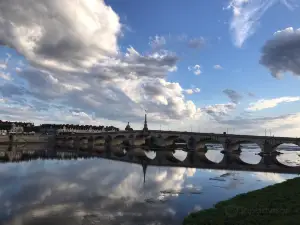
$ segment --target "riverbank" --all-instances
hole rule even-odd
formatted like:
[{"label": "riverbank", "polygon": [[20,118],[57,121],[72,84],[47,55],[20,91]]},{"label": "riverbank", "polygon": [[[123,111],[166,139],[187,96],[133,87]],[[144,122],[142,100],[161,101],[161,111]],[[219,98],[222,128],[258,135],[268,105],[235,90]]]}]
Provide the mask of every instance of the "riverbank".
[{"label": "riverbank", "polygon": [[1,135],[0,138],[0,145],[6,145],[22,143],[47,143],[54,140],[56,138],[52,135],[44,135],[37,133],[38,134],[30,135],[16,134],[11,136],[9,135]]},{"label": "riverbank", "polygon": [[214,208],[192,213],[184,219],[183,225],[208,225],[206,224],[215,225],[227,224],[234,225],[248,225],[252,224],[261,225],[279,225],[286,224],[293,225],[299,224],[300,218],[300,178],[294,178],[281,183],[269,186],[262,189],[238,195],[231,199],[217,203]]}]

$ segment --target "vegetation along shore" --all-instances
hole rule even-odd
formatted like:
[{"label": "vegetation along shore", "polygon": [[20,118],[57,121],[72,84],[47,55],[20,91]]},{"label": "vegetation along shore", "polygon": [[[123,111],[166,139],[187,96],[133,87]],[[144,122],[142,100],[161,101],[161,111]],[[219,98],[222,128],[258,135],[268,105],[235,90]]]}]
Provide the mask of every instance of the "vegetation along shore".
[{"label": "vegetation along shore", "polygon": [[262,189],[238,195],[228,200],[217,203],[214,208],[204,210],[192,213],[185,218],[183,222],[184,225],[220,225],[226,224],[235,225],[239,224],[248,225],[281,225],[286,224],[293,225],[300,224],[300,177],[291,179],[284,182],[266,187]]}]

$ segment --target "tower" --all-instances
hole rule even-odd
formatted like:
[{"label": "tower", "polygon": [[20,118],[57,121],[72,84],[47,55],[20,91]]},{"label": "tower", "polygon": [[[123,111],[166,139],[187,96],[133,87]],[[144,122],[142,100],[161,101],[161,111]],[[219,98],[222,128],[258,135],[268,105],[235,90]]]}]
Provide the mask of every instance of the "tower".
[{"label": "tower", "polygon": [[144,132],[148,132],[147,119],[147,114],[145,113],[144,127],[143,130]]}]

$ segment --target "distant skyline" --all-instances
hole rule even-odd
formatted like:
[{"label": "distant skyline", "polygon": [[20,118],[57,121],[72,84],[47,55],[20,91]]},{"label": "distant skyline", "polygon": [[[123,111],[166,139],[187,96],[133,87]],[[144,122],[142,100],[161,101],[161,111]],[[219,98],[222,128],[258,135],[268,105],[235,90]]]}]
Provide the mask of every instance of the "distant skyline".
[{"label": "distant skyline", "polygon": [[129,120],[132,129],[142,129],[146,110],[149,129],[180,130],[211,132],[231,132],[264,135],[266,129],[276,136],[300,136],[300,13],[299,1],[294,0],[243,0],[205,1],[193,0],[189,1],[177,0],[153,1],[125,0],[42,0],[38,2],[31,0],[15,0],[0,2],[0,120],[29,121],[36,123],[68,123],[79,124],[112,125],[123,129]]}]

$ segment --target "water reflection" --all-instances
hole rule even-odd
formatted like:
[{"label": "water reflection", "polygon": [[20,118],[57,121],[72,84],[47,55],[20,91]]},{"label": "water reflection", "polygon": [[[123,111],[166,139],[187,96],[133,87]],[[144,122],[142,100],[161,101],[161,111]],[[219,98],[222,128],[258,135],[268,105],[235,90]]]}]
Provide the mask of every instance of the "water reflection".
[{"label": "water reflection", "polygon": [[[185,168],[147,167],[146,183],[143,182],[143,170],[141,165],[127,163],[106,159],[92,158],[78,160],[37,160],[25,162],[0,164],[0,220],[0,224],[106,224],[110,225],[119,224],[180,224],[185,216],[192,211],[211,207],[219,201],[227,199],[237,194],[260,188],[273,183],[280,182],[296,176],[275,174],[208,170]],[[220,149],[209,149],[206,154],[217,160]],[[184,160],[186,153],[178,149],[172,154],[179,160]],[[146,156],[151,159],[155,157],[156,153],[152,151],[145,151]],[[65,152],[60,153],[65,157],[71,157]]]},{"label": "water reflection", "polygon": [[183,151],[183,149],[175,149],[175,152],[173,154],[174,157],[180,161],[184,161],[187,156],[187,152]]},{"label": "water reflection", "polygon": [[276,150],[281,153],[284,153],[277,157],[278,161],[286,165],[291,166],[299,166],[300,164],[300,156],[299,158],[300,152],[300,147],[294,144],[281,144],[283,145],[279,145]]},{"label": "water reflection", "polygon": [[156,156],[156,152],[154,151],[145,151],[145,155],[150,159],[154,159]]},{"label": "water reflection", "polygon": [[242,144],[241,147],[242,152],[241,153],[240,158],[245,162],[251,164],[258,164],[260,162],[262,157],[259,155],[257,155],[261,152],[261,148],[256,144]]}]

